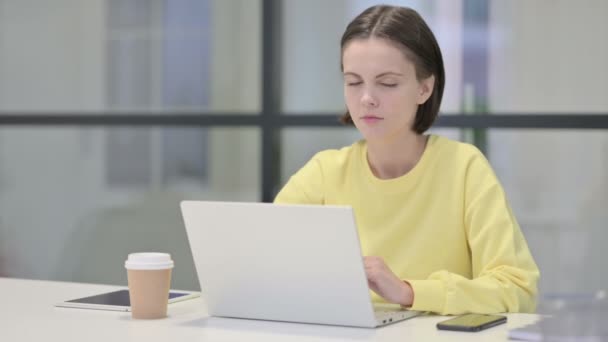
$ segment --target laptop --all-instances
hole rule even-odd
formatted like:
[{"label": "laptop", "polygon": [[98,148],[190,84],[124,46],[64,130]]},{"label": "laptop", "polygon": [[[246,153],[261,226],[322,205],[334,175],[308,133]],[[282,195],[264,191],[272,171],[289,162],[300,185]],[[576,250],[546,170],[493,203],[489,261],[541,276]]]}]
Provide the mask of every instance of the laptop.
[{"label": "laptop", "polygon": [[402,309],[398,305],[374,308],[364,269],[361,249],[352,208],[345,206],[289,205],[260,203],[182,201],[181,209],[196,270],[210,316],[322,324],[373,328],[414,317],[423,313]]}]

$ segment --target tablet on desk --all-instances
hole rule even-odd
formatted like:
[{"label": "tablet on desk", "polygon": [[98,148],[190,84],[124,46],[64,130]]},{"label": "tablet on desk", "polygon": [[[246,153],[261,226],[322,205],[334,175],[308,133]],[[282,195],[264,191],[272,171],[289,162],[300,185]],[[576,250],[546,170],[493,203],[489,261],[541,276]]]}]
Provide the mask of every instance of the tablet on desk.
[{"label": "tablet on desk", "polygon": [[[56,304],[55,307],[78,308],[117,311],[130,311],[130,304],[129,291],[125,289],[107,293],[69,300]],[[170,290],[169,295],[169,304],[198,297],[199,297],[201,293],[195,292]]]}]

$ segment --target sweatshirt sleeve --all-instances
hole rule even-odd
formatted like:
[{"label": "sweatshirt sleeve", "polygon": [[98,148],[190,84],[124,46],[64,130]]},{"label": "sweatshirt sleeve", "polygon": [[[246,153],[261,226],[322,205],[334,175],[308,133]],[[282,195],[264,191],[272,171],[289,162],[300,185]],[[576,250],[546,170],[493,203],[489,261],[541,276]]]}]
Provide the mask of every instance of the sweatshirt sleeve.
[{"label": "sweatshirt sleeve", "polygon": [[471,255],[472,271],[472,279],[443,270],[431,274],[426,280],[407,280],[412,286],[414,294],[413,310],[431,311],[443,314],[517,312],[534,312],[536,308],[537,284],[540,274],[517,222],[507,201],[505,193],[486,158],[478,150],[469,163],[465,177],[464,196],[464,224]]},{"label": "sweatshirt sleeve", "polygon": [[324,204],[324,193],[323,188],[324,180],[321,165],[319,159],[315,156],[291,177],[276,197],[273,203],[280,204]]}]

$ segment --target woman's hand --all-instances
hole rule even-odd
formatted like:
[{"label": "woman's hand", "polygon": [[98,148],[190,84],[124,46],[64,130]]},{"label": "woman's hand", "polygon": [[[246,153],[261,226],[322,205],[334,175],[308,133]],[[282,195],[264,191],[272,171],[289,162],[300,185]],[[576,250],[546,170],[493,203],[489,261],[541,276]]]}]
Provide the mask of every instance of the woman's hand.
[{"label": "woman's hand", "polygon": [[411,286],[406,282],[398,278],[390,269],[381,257],[373,256],[366,256],[364,259],[364,265],[369,287],[371,289],[381,297],[390,302],[400,304],[404,306],[412,306],[414,295]]}]

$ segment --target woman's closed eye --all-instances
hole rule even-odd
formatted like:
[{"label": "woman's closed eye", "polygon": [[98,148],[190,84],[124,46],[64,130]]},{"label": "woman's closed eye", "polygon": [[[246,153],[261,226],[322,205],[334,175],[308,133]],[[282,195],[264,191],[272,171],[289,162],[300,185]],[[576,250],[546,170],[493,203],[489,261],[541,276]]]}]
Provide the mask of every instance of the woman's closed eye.
[{"label": "woman's closed eye", "polygon": [[[379,83],[381,86],[393,88],[397,86],[399,84],[395,83],[388,83],[382,82],[384,83]],[[347,86],[358,86],[362,84],[364,82],[360,81],[354,81],[352,82],[346,82]]]}]

